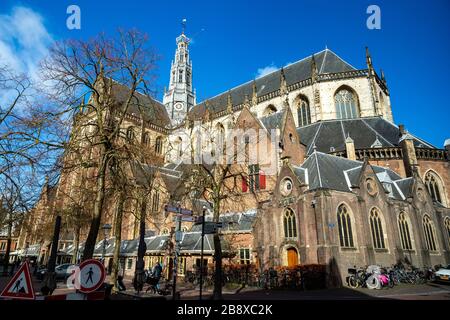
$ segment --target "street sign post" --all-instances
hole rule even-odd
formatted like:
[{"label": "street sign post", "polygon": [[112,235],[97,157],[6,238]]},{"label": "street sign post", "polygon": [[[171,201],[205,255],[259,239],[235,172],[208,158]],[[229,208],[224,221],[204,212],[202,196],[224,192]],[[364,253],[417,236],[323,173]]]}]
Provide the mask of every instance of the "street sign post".
[{"label": "street sign post", "polygon": [[178,269],[178,258],[180,254],[180,242],[182,241],[181,222],[193,222],[196,220],[193,216],[193,211],[188,209],[182,208],[179,206],[165,205],[164,210],[167,212],[171,212],[176,214],[174,218],[175,224],[175,243],[174,250],[175,248],[173,263],[173,290],[172,295],[174,301],[176,298],[176,285]]},{"label": "street sign post", "polygon": [[80,287],[79,291],[83,293],[87,293],[92,292],[98,289],[103,283],[105,279],[106,275],[105,268],[103,264],[99,261],[94,259],[84,260],[80,265],[79,274],[78,273]]},{"label": "street sign post", "polygon": [[204,224],[204,234],[213,234],[217,233],[217,232],[220,227],[221,229],[223,225],[222,222],[217,223],[213,222],[207,221]]},{"label": "street sign post", "polygon": [[20,299],[33,300],[35,299],[35,295],[34,290],[32,284],[28,261],[25,261],[10,281],[0,295],[0,297],[16,299]]}]

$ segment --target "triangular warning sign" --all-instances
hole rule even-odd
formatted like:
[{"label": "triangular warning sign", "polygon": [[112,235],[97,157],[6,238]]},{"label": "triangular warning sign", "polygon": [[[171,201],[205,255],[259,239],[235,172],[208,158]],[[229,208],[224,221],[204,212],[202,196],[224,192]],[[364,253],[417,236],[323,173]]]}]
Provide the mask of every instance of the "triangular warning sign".
[{"label": "triangular warning sign", "polygon": [[34,290],[32,284],[29,266],[28,261],[25,261],[7,285],[4,289],[0,295],[0,297],[4,297],[18,299],[35,299],[35,295]]}]

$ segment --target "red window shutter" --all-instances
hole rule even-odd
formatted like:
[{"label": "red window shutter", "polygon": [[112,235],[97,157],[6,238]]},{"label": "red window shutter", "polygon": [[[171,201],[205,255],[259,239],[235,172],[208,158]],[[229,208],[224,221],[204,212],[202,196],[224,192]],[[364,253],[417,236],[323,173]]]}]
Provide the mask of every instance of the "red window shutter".
[{"label": "red window shutter", "polygon": [[247,192],[248,188],[247,181],[245,177],[242,177],[242,192]]},{"label": "red window shutter", "polygon": [[259,174],[259,185],[260,189],[265,189],[266,187],[266,177],[263,171],[260,171]]}]

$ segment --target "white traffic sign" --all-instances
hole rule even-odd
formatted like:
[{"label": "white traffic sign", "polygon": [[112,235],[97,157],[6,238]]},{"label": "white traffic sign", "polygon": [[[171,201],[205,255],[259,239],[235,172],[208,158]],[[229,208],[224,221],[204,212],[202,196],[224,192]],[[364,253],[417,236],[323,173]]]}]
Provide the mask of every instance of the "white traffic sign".
[{"label": "white traffic sign", "polygon": [[80,292],[87,293],[92,292],[98,289],[103,283],[105,279],[106,275],[105,269],[103,264],[99,261],[94,259],[84,260],[80,265],[79,276]]},{"label": "white traffic sign", "polygon": [[32,284],[31,278],[28,261],[25,261],[1,293],[0,296],[1,297],[16,299],[28,299],[35,300],[35,295],[34,290]]}]

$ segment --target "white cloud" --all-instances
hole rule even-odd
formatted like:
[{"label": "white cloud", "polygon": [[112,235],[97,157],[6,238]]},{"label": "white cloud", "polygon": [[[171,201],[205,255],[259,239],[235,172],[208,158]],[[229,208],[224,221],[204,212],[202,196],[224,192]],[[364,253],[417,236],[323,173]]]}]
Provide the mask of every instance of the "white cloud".
[{"label": "white cloud", "polygon": [[264,68],[258,68],[256,76],[256,78],[259,78],[277,70],[278,70],[278,67],[275,66],[273,62],[271,65],[263,67]]},{"label": "white cloud", "polygon": [[0,14],[0,65],[6,65],[14,72],[27,74],[33,81],[38,79],[37,71],[39,62],[47,54],[49,45],[54,41],[44,25],[42,16],[29,8],[19,6],[13,8],[9,14]]}]

